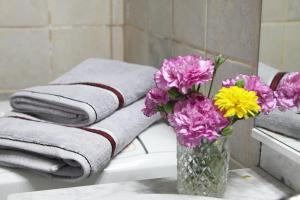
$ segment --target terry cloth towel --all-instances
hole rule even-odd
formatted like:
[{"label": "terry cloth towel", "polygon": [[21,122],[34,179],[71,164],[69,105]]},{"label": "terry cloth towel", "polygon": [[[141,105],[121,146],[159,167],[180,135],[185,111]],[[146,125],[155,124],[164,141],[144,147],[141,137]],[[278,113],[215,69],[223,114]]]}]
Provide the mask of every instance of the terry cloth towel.
[{"label": "terry cloth towel", "polygon": [[[283,112],[276,110],[267,115],[262,115],[262,114],[255,119],[255,125],[284,135],[298,139],[300,139],[300,114],[298,114],[296,109],[292,109],[294,110],[290,110]],[[278,70],[265,64],[261,63],[260,62],[258,73],[264,82],[271,86],[272,89],[275,90],[281,79],[284,77],[285,73],[281,72]]]},{"label": "terry cloth towel", "polygon": [[256,126],[264,128],[274,132],[280,133],[293,138],[300,139],[300,114],[297,114],[297,109],[292,109],[294,110],[290,110],[283,112],[276,110],[272,112],[268,115],[261,115],[256,118],[255,121]]},{"label": "terry cloth towel", "polygon": [[145,117],[141,111],[144,105],[144,100],[142,99],[118,111],[101,121],[91,126],[84,128],[68,127],[51,123],[20,113],[11,113],[0,119],[0,165],[16,168],[28,169],[57,179],[70,180],[76,181],[90,176],[104,169],[107,165],[112,157],[119,153],[125,147],[141,132],[159,119],[160,115],[155,115],[151,118]]},{"label": "terry cloth towel", "polygon": [[152,88],[154,83],[153,78],[153,74],[157,71],[153,67],[127,63],[119,61],[108,60],[91,58],[83,62],[70,71],[65,74],[48,85],[34,87],[22,90],[12,95],[10,101],[12,106],[15,111],[32,115],[41,119],[69,126],[81,127],[89,125],[97,122],[113,113],[117,109],[128,105],[141,98]]}]

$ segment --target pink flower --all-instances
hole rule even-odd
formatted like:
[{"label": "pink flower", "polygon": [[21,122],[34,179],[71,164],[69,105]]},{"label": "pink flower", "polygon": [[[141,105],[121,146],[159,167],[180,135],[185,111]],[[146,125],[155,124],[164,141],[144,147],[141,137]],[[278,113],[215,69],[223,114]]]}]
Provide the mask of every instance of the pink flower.
[{"label": "pink flower", "polygon": [[222,82],[222,86],[227,87],[229,87],[234,86],[239,79],[239,78],[241,75],[237,76],[236,78],[232,79],[227,79]]},{"label": "pink flower", "polygon": [[166,104],[169,100],[169,99],[168,95],[166,91],[158,88],[152,88],[148,93],[147,95],[149,99],[150,99],[154,102],[158,104]]},{"label": "pink flower", "polygon": [[176,102],[174,109],[174,113],[170,115],[168,119],[170,123],[174,128],[178,139],[180,143],[186,146],[190,147],[194,147],[200,144],[201,140],[205,138],[210,141],[214,141],[220,136],[219,133],[222,129],[228,125],[228,120],[222,116],[224,115],[218,111],[211,100],[207,98],[202,96],[198,96],[182,101]]},{"label": "pink flower", "polygon": [[229,87],[235,85],[238,80],[243,79],[244,81],[244,88],[247,90],[251,91],[255,91],[258,97],[259,97],[258,102],[261,108],[261,113],[262,111],[265,115],[272,111],[276,108],[276,100],[273,93],[272,89],[267,85],[260,80],[260,77],[256,76],[244,75],[243,76],[242,74],[233,79],[228,79],[222,82],[223,87]]},{"label": "pink flower", "polygon": [[157,112],[157,106],[160,104],[166,104],[169,100],[167,93],[167,92],[161,89],[157,88],[152,88],[147,94],[145,100],[145,108],[143,109],[142,110],[144,114],[145,115],[149,117],[153,115]]},{"label": "pink flower", "polygon": [[277,105],[280,110],[284,111],[291,108],[296,107],[297,107],[298,111],[300,111],[300,72],[292,72],[287,74],[286,74],[280,82],[275,92],[275,96],[277,100]]},{"label": "pink flower", "polygon": [[157,104],[153,102],[155,101],[152,100],[148,98],[150,97],[146,96],[145,101],[145,108],[142,109],[143,114],[148,117],[150,117],[156,113],[157,111]]},{"label": "pink flower", "polygon": [[168,90],[172,88],[178,88],[181,93],[186,94],[193,85],[197,85],[202,84],[212,79],[214,68],[214,63],[210,60],[205,60],[198,56],[194,55],[189,55],[185,56],[180,56],[168,59],[165,59],[160,70],[155,74],[155,80],[157,87],[164,90]]}]

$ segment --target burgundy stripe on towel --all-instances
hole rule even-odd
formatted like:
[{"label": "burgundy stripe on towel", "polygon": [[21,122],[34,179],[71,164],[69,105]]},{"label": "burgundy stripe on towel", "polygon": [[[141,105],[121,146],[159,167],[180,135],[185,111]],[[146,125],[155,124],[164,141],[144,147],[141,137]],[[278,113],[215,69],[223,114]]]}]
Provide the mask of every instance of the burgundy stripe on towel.
[{"label": "burgundy stripe on towel", "polygon": [[19,116],[7,116],[5,117],[11,118],[15,118],[25,120],[37,122],[43,122],[41,121],[32,119]]},{"label": "burgundy stripe on towel", "polygon": [[287,72],[278,72],[274,77],[271,83],[270,87],[274,92],[277,88],[277,87],[281,80],[283,78],[286,73]]},{"label": "burgundy stripe on towel", "polygon": [[112,136],[105,132],[100,130],[89,128],[81,127],[80,129],[90,132],[98,134],[106,138],[110,143],[112,147],[111,157],[113,157],[115,152],[116,147],[116,143]]},{"label": "burgundy stripe on towel", "polygon": [[[107,139],[110,143],[112,148],[111,157],[113,157],[115,152],[116,147],[116,143],[112,136],[105,132],[100,130],[90,128],[83,127],[79,128],[79,129],[90,132],[95,133],[102,136],[103,137]],[[6,116],[10,118],[15,118],[25,120],[32,121],[36,122],[47,123],[47,122],[36,120],[28,118],[17,116]],[[74,128],[76,127],[72,127],[70,128]]]},{"label": "burgundy stripe on towel", "polygon": [[53,85],[86,85],[100,88],[108,90],[116,95],[118,99],[119,104],[118,109],[122,108],[124,105],[124,98],[122,94],[116,89],[110,86],[99,83],[83,82],[77,82],[77,83],[61,84],[50,84]]}]

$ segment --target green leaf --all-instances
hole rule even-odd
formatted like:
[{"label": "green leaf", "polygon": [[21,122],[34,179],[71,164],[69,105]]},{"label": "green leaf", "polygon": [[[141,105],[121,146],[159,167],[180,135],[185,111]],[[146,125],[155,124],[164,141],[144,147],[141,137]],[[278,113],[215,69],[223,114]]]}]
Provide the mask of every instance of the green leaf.
[{"label": "green leaf", "polygon": [[160,112],[164,112],[164,107],[160,105],[157,106],[157,111]]},{"label": "green leaf", "polygon": [[173,102],[169,102],[163,106],[165,111],[165,112],[170,113],[174,112],[173,111],[173,110],[175,103]]},{"label": "green leaf", "polygon": [[236,116],[232,117],[231,121],[231,125],[232,125],[236,122],[240,120],[244,120],[243,119],[242,117],[241,119]]},{"label": "green leaf", "polygon": [[222,130],[221,134],[224,136],[230,136],[233,132],[233,126],[230,125],[226,127]]},{"label": "green leaf", "polygon": [[235,83],[235,87],[236,86],[240,88],[244,88],[245,83],[244,79],[240,79]]},{"label": "green leaf", "polygon": [[179,92],[178,91],[176,88],[170,88],[172,89],[168,90],[168,95],[170,98],[171,99],[175,99],[183,95]]}]

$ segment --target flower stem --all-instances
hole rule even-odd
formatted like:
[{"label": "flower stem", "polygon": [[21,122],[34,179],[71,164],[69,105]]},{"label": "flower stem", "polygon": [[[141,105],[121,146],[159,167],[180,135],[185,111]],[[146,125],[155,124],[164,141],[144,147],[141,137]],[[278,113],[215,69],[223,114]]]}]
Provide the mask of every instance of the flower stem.
[{"label": "flower stem", "polygon": [[208,94],[208,98],[210,98],[211,92],[213,85],[216,73],[218,69],[226,60],[225,56],[224,58],[221,54],[217,56],[215,56],[214,61],[215,59],[214,63],[215,61],[215,68],[213,74],[213,75],[210,86]]},{"label": "flower stem", "polygon": [[199,83],[196,90],[199,94],[200,92],[201,85]]}]

